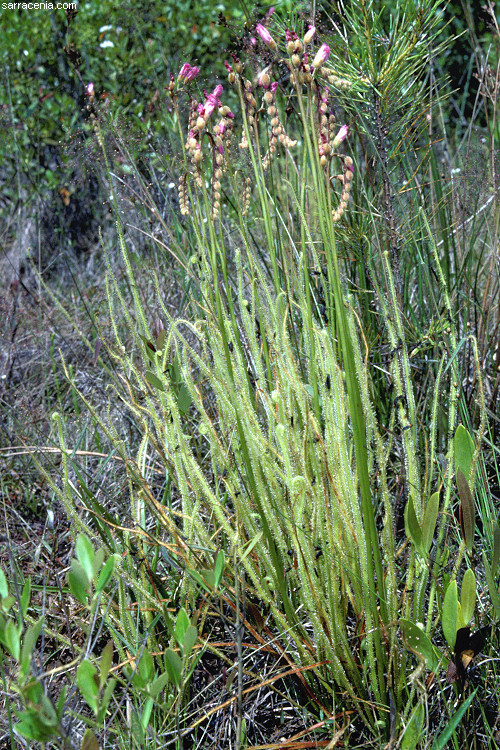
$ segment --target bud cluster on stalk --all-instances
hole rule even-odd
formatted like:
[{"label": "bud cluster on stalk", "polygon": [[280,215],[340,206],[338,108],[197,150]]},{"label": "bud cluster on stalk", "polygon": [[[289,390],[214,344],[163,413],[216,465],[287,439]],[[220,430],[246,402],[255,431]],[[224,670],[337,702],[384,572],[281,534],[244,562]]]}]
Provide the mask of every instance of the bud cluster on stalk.
[{"label": "bud cluster on stalk", "polygon": [[[242,63],[233,54],[233,64],[225,63],[229,84],[237,90],[244,109],[246,124],[242,131],[240,150],[249,148],[248,137],[259,138],[258,119],[260,113],[265,112],[270,128],[268,149],[262,160],[263,169],[267,170],[280,145],[288,150],[298,143],[285,132],[276,99],[279,86],[273,68],[287,64],[290,80],[298,98],[307,92],[316,111],[314,136],[318,151],[319,161],[329,185],[340,181],[342,188],[339,204],[333,212],[333,220],[338,221],[344,212],[348,202],[354,174],[352,159],[336,152],[348,135],[348,128],[345,124],[337,130],[336,117],[329,109],[329,98],[332,87],[345,89],[353,85],[330,71],[325,66],[330,54],[330,47],[323,43],[314,51],[316,28],[311,24],[301,39],[295,31],[286,30],[285,42],[288,59],[279,58],[279,47],[266,25],[272,13],[268,13],[264,22],[256,25],[256,35],[272,54],[273,60],[259,73],[256,83],[244,77]],[[203,145],[209,144],[212,157],[212,217],[217,218],[220,212],[221,180],[228,166],[234,115],[222,102],[223,86],[219,84],[209,95],[205,90],[202,102],[191,98],[188,128],[185,150],[191,164],[191,175],[200,189],[204,184],[204,158]],[[177,109],[177,95],[200,73],[200,68],[184,63],[176,79],[172,75],[168,90],[175,108]],[[179,181],[179,197],[182,214],[188,214],[188,173]],[[250,199],[251,181],[247,178],[242,193],[242,207],[246,213]],[[330,177],[334,157],[342,162],[342,173]],[[220,115],[216,125],[211,126],[210,121],[215,110]],[[257,103],[258,89],[263,90],[260,107]],[[256,45],[256,38],[252,38],[252,43]]]}]

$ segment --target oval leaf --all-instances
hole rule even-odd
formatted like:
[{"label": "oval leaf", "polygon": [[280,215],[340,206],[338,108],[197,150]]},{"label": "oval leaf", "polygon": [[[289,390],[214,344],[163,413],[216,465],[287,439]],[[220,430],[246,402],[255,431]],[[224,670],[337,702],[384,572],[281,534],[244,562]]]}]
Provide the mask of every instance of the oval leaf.
[{"label": "oval leaf", "polygon": [[475,513],[474,502],[468,481],[460,468],[458,468],[456,474],[457,485],[460,498],[460,522],[462,534],[468,551],[471,554],[474,542],[475,520]]},{"label": "oval leaf", "polygon": [[462,471],[468,482],[471,480],[471,472],[475,445],[473,440],[466,428],[461,423],[457,428],[454,438],[454,445],[455,465],[456,469],[460,469]]},{"label": "oval leaf", "polygon": [[162,392],[166,391],[164,385],[162,382],[155,374],[148,370],[145,374],[145,378],[148,383],[153,387]]},{"label": "oval leaf", "polygon": [[93,580],[94,571],[93,568],[93,563],[95,554],[91,541],[83,534],[79,534],[76,544],[76,554],[77,558],[85,572],[88,578],[89,582]]},{"label": "oval leaf", "polygon": [[449,583],[443,602],[442,617],[442,627],[445,638],[450,648],[453,649],[455,644],[457,631],[458,607],[458,590],[456,580],[454,580]]},{"label": "oval leaf", "polygon": [[406,533],[411,539],[415,547],[418,551],[422,551],[422,531],[416,515],[412,496],[410,495],[405,509]]},{"label": "oval leaf", "polygon": [[474,614],[476,599],[476,580],[474,572],[469,568],[465,573],[463,577],[461,591],[461,599],[460,601],[462,609],[463,619],[466,626],[469,624]]},{"label": "oval leaf", "polygon": [[433,672],[437,671],[439,663],[439,658],[431,641],[424,630],[411,621],[402,619],[400,622],[402,626],[405,644],[409,650],[416,654],[420,659],[424,660],[428,669]]},{"label": "oval leaf", "polygon": [[434,535],[439,509],[439,493],[435,492],[429,499],[425,507],[422,528],[422,546],[425,552],[428,553],[430,549]]},{"label": "oval leaf", "polygon": [[180,686],[182,674],[182,661],[178,655],[170,648],[165,651],[165,666],[171,682],[178,687]]}]

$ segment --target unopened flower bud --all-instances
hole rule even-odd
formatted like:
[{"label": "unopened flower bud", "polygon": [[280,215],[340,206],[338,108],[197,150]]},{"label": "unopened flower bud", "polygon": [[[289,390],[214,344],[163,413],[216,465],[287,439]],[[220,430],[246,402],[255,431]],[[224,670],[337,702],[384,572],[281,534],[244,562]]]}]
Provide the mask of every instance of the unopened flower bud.
[{"label": "unopened flower bud", "polygon": [[256,29],[257,34],[259,35],[264,44],[274,51],[276,51],[277,47],[276,43],[267,28],[261,24],[257,24]]},{"label": "unopened flower bud", "polygon": [[332,148],[335,150],[347,137],[349,132],[349,127],[346,125],[342,125],[337,134],[332,144]]},{"label": "unopened flower bud", "polygon": [[312,65],[314,69],[320,68],[327,59],[330,53],[330,48],[327,44],[322,44],[317,53],[313,61]]},{"label": "unopened flower bud", "polygon": [[268,88],[270,84],[270,77],[266,70],[265,70],[260,73],[260,74],[258,78],[258,84],[264,88]]},{"label": "unopened flower bud", "polygon": [[315,34],[316,30],[314,26],[310,25],[308,30],[304,36],[303,40],[304,44],[305,45],[309,44],[312,40]]}]

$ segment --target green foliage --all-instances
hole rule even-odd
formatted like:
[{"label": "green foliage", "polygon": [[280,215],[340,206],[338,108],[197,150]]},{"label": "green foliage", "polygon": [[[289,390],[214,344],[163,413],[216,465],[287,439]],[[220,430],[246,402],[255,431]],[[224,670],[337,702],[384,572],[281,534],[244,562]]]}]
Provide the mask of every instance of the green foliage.
[{"label": "green foliage", "polygon": [[[170,92],[171,115],[157,127],[178,128],[172,139],[183,144],[179,216],[173,215],[164,246],[181,261],[186,277],[184,318],[171,312],[157,274],[148,298],[139,282],[143,262],[126,247],[117,195],[113,195],[126,285],[107,255],[107,293],[114,340],[104,344],[115,371],[114,392],[130,411],[139,439],[131,452],[116,426],[83,393],[79,394],[96,430],[108,439],[111,455],[121,462],[129,507],[118,511],[102,506],[68,444],[63,417],[54,415],[60,446],[63,486],[54,485],[77,537],[68,578],[69,589],[92,622],[100,620],[112,640],[97,657],[88,650],[80,653],[75,680],[99,727],[108,718],[116,687],[130,691],[130,734],[139,748],[166,728],[179,742],[208,717],[205,709],[188,710],[189,684],[205,648],[223,658],[206,622],[217,616],[231,628],[231,655],[236,647],[238,706],[236,745],[242,746],[247,730],[242,713],[244,628],[266,648],[284,643],[287,666],[303,683],[313,724],[336,721],[338,706],[353,712],[369,743],[398,739],[409,750],[424,741],[424,669],[439,677],[455,648],[457,633],[479,615],[476,573],[467,567],[457,590],[465,555],[474,565],[476,467],[483,459],[486,414],[476,337],[459,340],[463,313],[457,300],[463,267],[442,248],[454,241],[441,194],[428,180],[437,180],[434,135],[426,123],[434,91],[426,78],[430,55],[443,53],[439,3],[398,3],[394,17],[363,0],[336,6],[338,28],[328,62],[309,69],[303,56],[302,21],[297,21],[298,40],[283,38],[283,21],[273,16],[265,21],[276,43],[256,41],[255,54],[263,56],[269,76],[281,80],[276,92],[255,85],[253,65],[229,74],[240,109],[233,121],[220,102],[218,115],[200,111],[185,128],[183,82],[175,82]],[[6,580],[0,576],[2,607],[0,641],[28,675],[29,656],[42,626],[37,622],[22,640],[23,618],[14,618]],[[483,567],[491,601],[481,598],[482,608],[500,611],[498,582],[499,534],[494,526]],[[61,719],[57,708],[47,708],[37,729],[31,703],[40,690],[30,684],[25,732],[56,731]],[[458,731],[471,694],[434,739],[440,748]],[[472,416],[460,387],[473,371],[477,414]],[[110,50],[117,76],[130,50],[118,41]],[[353,123],[350,136],[324,114],[332,107]],[[181,5],[172,11],[171,25],[188,23]],[[451,511],[457,488],[460,499],[460,526]],[[95,119],[101,144],[110,121]],[[312,60],[322,39],[305,41]],[[29,586],[20,599],[24,618],[29,606]],[[73,371],[65,364],[65,375],[77,393]],[[113,653],[122,665],[110,678]],[[154,471],[165,481],[159,490]]]}]

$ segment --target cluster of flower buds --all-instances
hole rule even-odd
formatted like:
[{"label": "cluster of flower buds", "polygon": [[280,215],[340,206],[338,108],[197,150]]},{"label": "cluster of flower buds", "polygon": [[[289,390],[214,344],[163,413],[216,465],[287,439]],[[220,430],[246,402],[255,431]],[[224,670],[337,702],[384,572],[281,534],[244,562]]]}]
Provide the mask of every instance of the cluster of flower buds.
[{"label": "cluster of flower buds", "polygon": [[351,89],[353,84],[349,81],[345,79],[339,77],[332,73],[328,73],[326,77],[329,84],[334,88],[346,91]]},{"label": "cluster of flower buds", "polygon": [[200,71],[200,67],[191,66],[189,63],[184,63],[178,75],[177,80],[178,83],[187,83],[197,77]]},{"label": "cluster of flower buds", "polygon": [[308,61],[308,56],[304,48],[307,45],[301,41],[295,31],[286,30],[286,45],[288,53],[290,57],[290,61],[289,65],[292,82],[296,85],[308,84],[312,81],[311,70]]},{"label": "cluster of flower buds", "polygon": [[[336,222],[341,218],[348,204],[354,175],[354,171],[353,160],[348,156],[343,156],[343,170],[342,174],[333,176],[331,179],[336,179],[341,182],[343,186],[339,204],[337,208],[332,215],[333,221]],[[342,127],[347,128],[347,125]]]},{"label": "cluster of flower buds", "polygon": [[331,145],[329,141],[329,119],[326,113],[328,106],[328,92],[326,88],[322,88],[316,83],[316,92],[313,97],[313,102],[317,109],[318,117],[318,148],[321,166],[326,166],[331,155],[332,151]]},{"label": "cluster of flower buds", "polygon": [[263,167],[266,171],[276,151],[278,143],[281,143],[284,147],[289,148],[295,146],[297,141],[292,139],[285,133],[284,128],[280,120],[278,110],[276,106],[275,93],[278,86],[277,82],[270,83],[270,78],[266,69],[259,76],[258,80],[260,85],[266,89],[263,99],[264,103],[267,108],[267,113],[270,119],[272,129],[269,148],[263,160]]},{"label": "cluster of flower buds", "polygon": [[187,196],[187,179],[184,173],[179,180],[178,191],[181,215],[189,215],[189,210]]},{"label": "cluster of flower buds", "polygon": [[[257,107],[257,103],[254,95],[252,82],[247,79],[243,81],[243,89],[242,91],[245,104],[247,120],[250,133],[253,133],[255,122],[255,116]],[[248,144],[245,131],[243,129],[242,138],[239,145],[240,149],[248,148]]]},{"label": "cluster of flower buds", "polygon": [[215,145],[214,170],[213,179],[213,197],[212,214],[213,218],[217,218],[220,209],[221,185],[220,181],[227,166],[227,157],[234,116],[230,109],[226,106],[219,107],[219,113],[221,119],[214,129]]},{"label": "cluster of flower buds", "polygon": [[245,182],[245,186],[243,191],[242,206],[242,214],[243,216],[247,214],[249,208],[251,195],[251,188],[252,182],[251,178],[247,176]]}]

